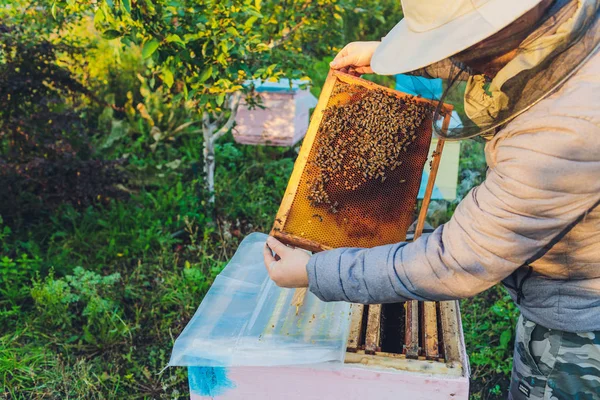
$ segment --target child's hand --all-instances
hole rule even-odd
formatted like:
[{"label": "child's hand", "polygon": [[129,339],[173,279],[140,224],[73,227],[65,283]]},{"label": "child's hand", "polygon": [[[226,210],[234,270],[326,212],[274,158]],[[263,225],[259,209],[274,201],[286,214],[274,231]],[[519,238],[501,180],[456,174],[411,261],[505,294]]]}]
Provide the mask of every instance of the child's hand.
[{"label": "child's hand", "polygon": [[[289,247],[272,237],[269,237],[263,253],[265,265],[271,279],[280,287],[293,288],[308,287],[308,276],[306,266],[311,256],[303,250]],[[273,256],[272,251],[277,255]]]}]

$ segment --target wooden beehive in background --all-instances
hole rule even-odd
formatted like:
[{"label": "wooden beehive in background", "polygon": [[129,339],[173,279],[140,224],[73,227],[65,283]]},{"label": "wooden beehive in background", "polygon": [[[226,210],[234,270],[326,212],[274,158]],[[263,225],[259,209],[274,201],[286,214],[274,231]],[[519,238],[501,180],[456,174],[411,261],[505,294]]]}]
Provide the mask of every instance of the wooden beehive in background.
[{"label": "wooden beehive in background", "polygon": [[239,107],[236,117],[236,126],[233,132],[234,140],[241,144],[258,145],[293,146],[303,138],[308,128],[310,110],[316,106],[317,100],[309,91],[307,81],[293,80],[283,79],[277,82],[263,82],[257,81],[253,82],[255,89],[261,97],[263,108],[256,107],[251,110],[246,103],[242,102]]}]

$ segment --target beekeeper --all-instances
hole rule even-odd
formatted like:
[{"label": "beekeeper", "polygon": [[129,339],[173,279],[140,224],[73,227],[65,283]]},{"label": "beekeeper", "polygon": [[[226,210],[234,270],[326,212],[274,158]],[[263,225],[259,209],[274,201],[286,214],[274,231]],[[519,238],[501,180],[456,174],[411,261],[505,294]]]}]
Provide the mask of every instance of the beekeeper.
[{"label": "beekeeper", "polygon": [[268,245],[279,257],[275,259],[267,247],[263,256],[271,277],[281,287],[307,287],[322,300],[362,303],[388,303],[408,300],[439,301],[471,297],[502,281],[522,312],[517,326],[513,368],[509,399],[600,399],[600,195],[600,54],[599,0],[402,0],[404,17],[381,42],[356,42],[348,44],[331,63],[332,68],[358,74],[373,72],[386,75],[408,73],[447,79],[445,101],[460,90],[464,108],[462,127],[446,134],[451,138],[483,137],[487,140],[485,155],[489,167],[486,180],[463,199],[450,221],[412,243],[400,243],[368,249],[343,248],[310,255],[269,238]]}]

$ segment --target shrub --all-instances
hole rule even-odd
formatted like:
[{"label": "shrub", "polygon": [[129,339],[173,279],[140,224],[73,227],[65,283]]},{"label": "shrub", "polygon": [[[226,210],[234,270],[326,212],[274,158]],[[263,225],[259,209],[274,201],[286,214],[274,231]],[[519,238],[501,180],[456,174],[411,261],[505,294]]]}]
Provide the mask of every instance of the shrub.
[{"label": "shrub", "polygon": [[124,194],[114,186],[125,181],[125,176],[117,169],[118,162],[110,162],[94,159],[89,137],[91,133],[82,114],[76,108],[80,95],[93,96],[71,76],[70,72],[56,63],[56,51],[77,51],[64,46],[58,48],[26,31],[19,26],[0,25],[0,158],[0,185],[3,189],[0,193],[0,213],[8,222],[17,220],[22,217],[31,217],[65,202],[81,207]]},{"label": "shrub", "polygon": [[241,229],[243,234],[253,230],[268,231],[271,227],[293,167],[293,159],[289,156],[295,156],[294,152],[289,149],[258,146],[243,146],[227,142],[218,144],[216,184],[217,190],[216,207],[221,215],[225,217],[229,223]]},{"label": "shrub", "polygon": [[103,276],[91,271],[87,271],[80,267],[75,267],[73,274],[57,280],[52,273],[43,280],[35,280],[31,290],[31,294],[35,302],[42,323],[64,328],[73,324],[77,330],[81,329],[79,336],[73,336],[68,340],[72,341],[79,340],[86,344],[101,347],[109,346],[118,343],[130,334],[130,328],[122,319],[119,304],[122,297],[115,286],[122,279],[119,273]]},{"label": "shrub", "polygon": [[0,311],[3,307],[5,313],[8,306],[18,311],[20,302],[27,298],[29,294],[28,286],[31,280],[40,270],[42,265],[42,260],[37,253],[32,252],[32,254],[22,247],[28,246],[14,247],[9,244],[12,233],[10,227],[4,225],[2,217],[0,215]]}]

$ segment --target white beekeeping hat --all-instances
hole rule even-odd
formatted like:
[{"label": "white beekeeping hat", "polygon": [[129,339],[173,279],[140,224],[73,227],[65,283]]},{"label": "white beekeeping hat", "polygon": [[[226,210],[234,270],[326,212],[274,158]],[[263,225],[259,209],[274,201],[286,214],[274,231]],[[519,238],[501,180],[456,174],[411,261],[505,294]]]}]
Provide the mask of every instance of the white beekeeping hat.
[{"label": "white beekeeping hat", "polygon": [[371,66],[376,73],[384,75],[400,74],[421,68],[454,55],[491,36],[506,27],[540,3],[543,0],[401,0],[404,18],[383,38],[372,59]]}]

